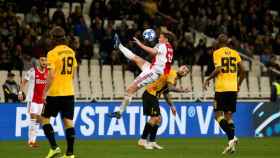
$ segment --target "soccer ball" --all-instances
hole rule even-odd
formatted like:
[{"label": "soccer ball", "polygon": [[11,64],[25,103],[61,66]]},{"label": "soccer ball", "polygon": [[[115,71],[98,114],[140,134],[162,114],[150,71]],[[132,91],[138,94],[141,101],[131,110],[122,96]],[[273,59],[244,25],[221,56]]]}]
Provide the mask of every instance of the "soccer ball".
[{"label": "soccer ball", "polygon": [[146,40],[150,42],[154,41],[156,37],[156,34],[154,30],[152,29],[145,29],[143,33],[143,37],[145,41]]}]

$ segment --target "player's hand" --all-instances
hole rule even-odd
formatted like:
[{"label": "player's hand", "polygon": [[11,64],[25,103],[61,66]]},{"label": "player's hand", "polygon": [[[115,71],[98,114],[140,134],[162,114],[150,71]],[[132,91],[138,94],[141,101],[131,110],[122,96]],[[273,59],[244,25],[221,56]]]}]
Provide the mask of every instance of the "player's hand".
[{"label": "player's hand", "polygon": [[133,37],[133,41],[134,39],[133,43],[134,41],[137,45],[141,45],[143,43],[139,42],[141,41],[139,40],[135,37]]},{"label": "player's hand", "polygon": [[170,108],[172,112],[173,116],[176,116],[176,109],[174,105],[173,104]]},{"label": "player's hand", "polygon": [[43,101],[44,104],[48,103],[46,101],[46,96],[47,98],[46,93],[43,93],[42,97]]},{"label": "player's hand", "polygon": [[238,92],[240,91],[240,86],[239,84],[237,88]]},{"label": "player's hand", "polygon": [[203,85],[203,89],[206,90],[208,89],[206,88],[208,88],[210,83],[209,80],[205,80],[204,84]]},{"label": "player's hand", "polygon": [[23,101],[24,99],[22,92],[18,94],[18,97],[19,101]]}]

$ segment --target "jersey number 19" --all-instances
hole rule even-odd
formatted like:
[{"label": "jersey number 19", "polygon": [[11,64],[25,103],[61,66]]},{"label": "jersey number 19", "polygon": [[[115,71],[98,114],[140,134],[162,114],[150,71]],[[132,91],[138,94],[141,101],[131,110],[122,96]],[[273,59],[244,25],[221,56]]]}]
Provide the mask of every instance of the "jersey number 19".
[{"label": "jersey number 19", "polygon": [[64,57],[62,60],[63,65],[62,68],[61,74],[63,75],[68,74],[72,74],[73,61],[73,57]]}]

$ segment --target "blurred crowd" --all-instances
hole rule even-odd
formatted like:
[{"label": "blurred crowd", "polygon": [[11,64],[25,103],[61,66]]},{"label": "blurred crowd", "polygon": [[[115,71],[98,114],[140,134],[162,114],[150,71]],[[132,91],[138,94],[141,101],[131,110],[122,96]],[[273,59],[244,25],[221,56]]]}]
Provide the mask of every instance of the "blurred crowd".
[{"label": "blurred crowd", "polygon": [[[35,1],[24,13],[24,18],[15,15],[21,10],[18,5],[11,3],[2,3],[0,7],[0,69],[10,70],[11,69],[24,70],[29,68],[32,64],[33,59],[45,53],[52,48],[51,42],[48,32],[53,26],[58,25],[62,26],[66,31],[69,44],[77,53],[78,60],[85,59],[98,59],[103,64],[120,64],[129,65],[131,64],[117,51],[113,49],[112,39],[115,32],[119,33],[122,42],[139,55],[146,58],[145,52],[143,52],[131,42],[133,36],[140,38],[142,31],[146,28],[153,28],[157,30],[162,26],[175,33],[177,37],[173,42],[175,49],[175,61],[187,64],[211,65],[210,55],[215,47],[206,45],[206,39],[201,39],[196,45],[194,31],[199,31],[210,37],[215,38],[220,33],[227,33],[231,39],[231,46],[241,52],[249,56],[260,55],[262,62],[267,65],[278,66],[275,55],[280,55],[280,35],[279,30],[280,26],[279,5],[279,1],[267,0],[266,1],[260,0],[147,0],[143,1],[133,0],[93,0],[88,14],[91,23],[87,25],[83,12],[83,5],[71,9],[68,17],[63,11],[63,2],[55,2],[56,10],[51,18],[49,12],[48,5],[44,5],[43,0],[32,0]],[[121,24],[115,27],[115,20],[121,20]],[[125,22],[129,20],[134,23],[130,26]],[[99,53],[95,53],[94,48],[99,48]]]}]

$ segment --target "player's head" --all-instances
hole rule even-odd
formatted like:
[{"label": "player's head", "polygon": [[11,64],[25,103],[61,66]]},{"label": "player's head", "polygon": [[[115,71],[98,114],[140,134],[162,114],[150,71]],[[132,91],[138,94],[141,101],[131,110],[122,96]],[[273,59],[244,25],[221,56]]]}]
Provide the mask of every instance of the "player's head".
[{"label": "player's head", "polygon": [[8,72],[7,76],[7,80],[12,81],[14,80],[15,76],[15,74],[11,72]]},{"label": "player's head", "polygon": [[158,40],[159,40],[159,43],[163,43],[170,42],[173,40],[173,37],[171,33],[164,32],[160,32]]},{"label": "player's head", "polygon": [[179,77],[183,77],[186,76],[189,72],[189,68],[185,65],[181,65],[183,66],[180,66],[177,72],[177,74]]},{"label": "player's head", "polygon": [[222,33],[220,34],[219,35],[217,39],[218,43],[219,46],[223,46],[228,44],[228,38],[226,34]]},{"label": "player's head", "polygon": [[42,68],[46,68],[47,66],[47,58],[45,56],[41,56],[40,58],[39,56],[39,66]]},{"label": "player's head", "polygon": [[65,32],[63,28],[59,26],[55,26],[50,32],[50,34],[51,38],[55,45],[61,44],[65,44],[66,42]]}]

